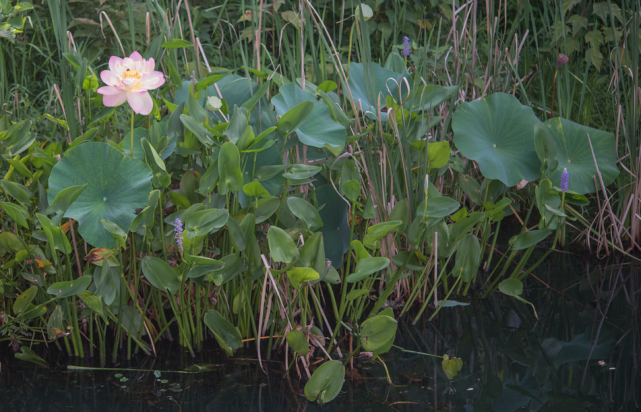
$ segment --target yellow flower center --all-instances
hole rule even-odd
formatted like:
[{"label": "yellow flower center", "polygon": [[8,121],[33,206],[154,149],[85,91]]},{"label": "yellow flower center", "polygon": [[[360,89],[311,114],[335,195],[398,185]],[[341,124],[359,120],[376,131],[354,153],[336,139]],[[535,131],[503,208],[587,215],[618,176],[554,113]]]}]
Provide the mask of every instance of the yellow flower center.
[{"label": "yellow flower center", "polygon": [[122,75],[123,79],[139,80],[143,77],[142,76],[138,71],[129,69]]}]

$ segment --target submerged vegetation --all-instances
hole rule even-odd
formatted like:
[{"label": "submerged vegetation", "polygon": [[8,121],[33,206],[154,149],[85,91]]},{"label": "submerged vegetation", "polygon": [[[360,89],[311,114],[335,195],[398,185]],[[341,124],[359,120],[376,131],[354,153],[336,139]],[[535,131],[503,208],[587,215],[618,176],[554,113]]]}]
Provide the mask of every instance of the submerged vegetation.
[{"label": "submerged vegetation", "polygon": [[[348,362],[360,353],[379,361],[393,348],[398,319],[433,319],[444,308],[463,304],[471,293],[485,298],[501,293],[537,310],[523,295],[524,283],[554,250],[572,247],[600,255],[636,253],[641,241],[639,100],[638,73],[641,5],[633,0],[610,1],[390,1],[364,2],[256,0],[240,2],[158,1],[72,2],[53,0],[40,4],[2,0],[0,31],[1,164],[0,200],[0,342],[11,344],[20,360],[44,363],[32,349],[45,343],[82,358],[97,351],[102,364],[139,351],[153,355],[160,339],[177,340],[192,356],[211,338],[231,356],[244,344],[253,346],[261,363],[278,348],[285,355],[286,373],[303,375],[307,400],[328,403],[340,392]],[[445,376],[452,380],[462,367],[462,360],[438,352]]]}]

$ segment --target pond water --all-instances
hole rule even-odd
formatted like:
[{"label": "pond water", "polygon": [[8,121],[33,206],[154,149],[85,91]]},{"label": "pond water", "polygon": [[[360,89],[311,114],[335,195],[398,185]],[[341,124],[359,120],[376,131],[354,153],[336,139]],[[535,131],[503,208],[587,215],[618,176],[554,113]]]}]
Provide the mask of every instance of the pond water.
[{"label": "pond water", "polygon": [[[641,350],[639,298],[640,294],[639,267],[631,263],[588,262],[581,256],[561,255],[548,261],[547,267],[537,271],[537,279],[529,278],[525,298],[535,305],[538,315],[538,322],[531,307],[499,293],[487,299],[477,298],[473,289],[467,294],[470,305],[446,308],[430,323],[425,315],[416,326],[411,326],[411,318],[401,319],[395,345],[406,350],[462,358],[463,367],[459,375],[449,381],[441,366],[442,359],[394,349],[383,356],[394,385],[388,385],[383,366],[370,360],[355,359],[339,397],[323,407],[307,402],[303,394],[304,380],[299,380],[297,371],[291,370],[288,379],[283,378],[284,356],[275,353],[262,372],[253,346],[239,350],[232,360],[214,344],[192,358],[175,344],[167,343],[158,348],[158,358],[137,355],[130,361],[106,365],[117,370],[68,370],[67,365],[98,367],[98,359],[72,359],[54,347],[47,351],[34,349],[51,364],[52,368],[34,367],[17,360],[4,342],[0,350],[0,411],[239,411],[424,411],[632,411],[641,408],[641,384],[639,373]],[[205,367],[200,373],[178,373],[193,365]]]}]

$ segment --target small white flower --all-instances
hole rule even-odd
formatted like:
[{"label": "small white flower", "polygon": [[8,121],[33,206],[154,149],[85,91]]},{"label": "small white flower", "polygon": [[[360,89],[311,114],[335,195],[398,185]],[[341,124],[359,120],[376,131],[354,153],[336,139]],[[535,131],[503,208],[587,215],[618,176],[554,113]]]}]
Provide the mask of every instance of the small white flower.
[{"label": "small white flower", "polygon": [[210,96],[207,100],[207,106],[208,110],[212,111],[216,111],[220,109],[222,106],[222,100],[218,97],[214,96]]}]

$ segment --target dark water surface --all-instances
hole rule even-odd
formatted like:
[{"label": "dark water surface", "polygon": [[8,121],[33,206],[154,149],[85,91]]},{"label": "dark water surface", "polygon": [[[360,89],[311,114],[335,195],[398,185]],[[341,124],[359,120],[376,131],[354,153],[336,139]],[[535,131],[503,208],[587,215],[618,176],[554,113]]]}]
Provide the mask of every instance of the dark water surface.
[{"label": "dark water surface", "polygon": [[[303,393],[304,383],[293,370],[288,379],[283,379],[284,355],[275,353],[270,362],[264,362],[267,374],[259,367],[253,343],[230,359],[214,343],[191,359],[178,345],[167,343],[160,346],[158,358],[141,355],[115,365],[108,362],[107,367],[137,369],[69,371],[67,365],[98,367],[98,358],[72,359],[53,346],[47,351],[38,345],[33,348],[51,364],[51,368],[35,367],[17,360],[5,342],[0,343],[0,411],[180,411],[184,412],[199,411],[424,411],[632,411],[641,409],[641,382],[638,369],[641,346],[639,299],[641,284],[639,279],[640,267],[630,263],[619,264],[600,262],[590,265],[585,258],[567,255],[554,258],[532,278],[527,280],[525,297],[535,305],[539,318],[538,323],[531,307],[499,293],[487,299],[477,298],[473,289],[465,299],[470,305],[444,308],[433,322],[427,322],[431,308],[415,327],[409,317],[400,320],[395,345],[407,350],[462,358],[462,372],[451,381],[444,374],[440,359],[394,349],[384,356],[394,385],[388,385],[382,364],[355,358],[353,371],[348,370],[342,392],[335,400],[323,407],[307,402]],[[208,365],[205,371],[191,374],[177,373],[192,365]],[[153,373],[160,370],[160,379]]]}]

